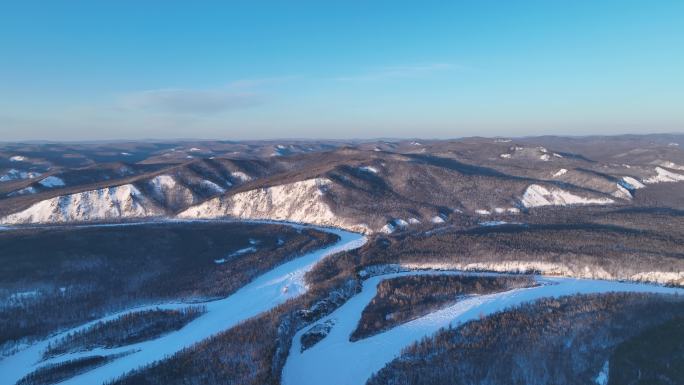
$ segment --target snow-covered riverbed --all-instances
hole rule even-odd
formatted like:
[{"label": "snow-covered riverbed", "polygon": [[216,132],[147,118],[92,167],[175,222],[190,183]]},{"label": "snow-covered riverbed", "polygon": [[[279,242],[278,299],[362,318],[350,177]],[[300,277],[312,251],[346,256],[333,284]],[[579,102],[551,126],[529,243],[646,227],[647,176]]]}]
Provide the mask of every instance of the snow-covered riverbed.
[{"label": "snow-covered riverbed", "polygon": [[[106,382],[144,365],[152,363],[231,327],[242,321],[268,310],[307,290],[302,276],[318,261],[331,254],[359,247],[366,242],[366,238],[359,234],[342,230],[307,226],[312,228],[337,234],[341,239],[333,245],[312,252],[283,264],[264,274],[225,299],[203,303],[208,311],[181,329],[156,339],[113,349],[100,349],[59,356],[45,363],[53,363],[96,354],[108,355],[133,350],[136,352],[117,359],[107,364],[67,380],[62,384],[78,384],[91,385]],[[13,384],[21,378],[44,364],[39,362],[42,352],[49,343],[68,333],[89,326],[82,325],[24,349],[19,352],[0,361],[0,384]],[[178,303],[140,307],[103,318],[90,323],[113,318],[119,315],[148,308],[183,308],[191,304]]]},{"label": "snow-covered riverbed", "polygon": [[518,289],[495,294],[470,297],[453,305],[371,337],[354,342],[349,342],[349,337],[357,325],[364,308],[376,294],[376,285],[384,279],[411,274],[442,274],[446,272],[414,272],[390,274],[371,278],[364,282],[362,292],[355,296],[334,312],[320,321],[334,320],[335,324],[327,336],[315,345],[301,353],[300,337],[308,328],[298,332],[294,339],[283,373],[282,381],[283,385],[363,385],[371,375],[400,354],[402,348],[449,325],[455,325],[514,306],[543,297],[559,296],[582,293],[621,292],[684,293],[684,289],[670,288],[654,285],[608,281],[561,278],[535,277],[541,285],[537,287]]}]

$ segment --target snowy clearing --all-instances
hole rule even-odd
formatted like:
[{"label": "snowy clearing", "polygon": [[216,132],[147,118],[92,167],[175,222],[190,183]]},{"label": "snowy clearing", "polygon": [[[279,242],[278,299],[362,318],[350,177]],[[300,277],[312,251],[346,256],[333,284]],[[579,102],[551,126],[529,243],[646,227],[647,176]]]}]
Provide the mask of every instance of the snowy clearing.
[{"label": "snowy clearing", "polygon": [[9,181],[21,179],[32,179],[40,176],[41,174],[37,172],[32,172],[20,171],[16,169],[11,169],[5,174],[0,177],[0,182],[4,182]]},{"label": "snowy clearing", "polygon": [[563,168],[557,171],[557,172],[553,174],[553,177],[556,178],[561,176],[567,173],[568,170]]},{"label": "snowy clearing", "polygon": [[44,187],[48,188],[59,187],[65,186],[65,183],[61,178],[53,176],[49,176],[39,181],[38,183]]},{"label": "snowy clearing", "polygon": [[245,173],[240,171],[234,171],[236,172],[231,172],[231,177],[232,177],[242,182],[246,182],[251,180],[253,178],[251,177]]},{"label": "snowy clearing", "polygon": [[629,189],[634,190],[638,189],[646,187],[645,186],[645,185],[634,178],[627,176],[626,176],[622,178],[623,186]]}]

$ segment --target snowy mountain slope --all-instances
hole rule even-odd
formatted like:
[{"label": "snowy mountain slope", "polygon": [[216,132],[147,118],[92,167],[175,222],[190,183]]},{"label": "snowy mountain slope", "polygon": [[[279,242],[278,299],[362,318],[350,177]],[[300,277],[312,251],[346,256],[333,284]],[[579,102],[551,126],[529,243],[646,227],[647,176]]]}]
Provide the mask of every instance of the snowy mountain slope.
[{"label": "snowy mountain slope", "polygon": [[[193,217],[231,216],[241,218],[283,219],[309,221],[316,224],[359,226],[375,231],[405,231],[425,225],[447,223],[466,226],[486,214],[492,220],[521,222],[506,217],[519,214],[519,208],[597,205],[663,204],[660,191],[652,198],[648,198],[653,188],[643,188],[651,183],[683,181],[684,176],[675,168],[684,163],[679,147],[670,145],[661,157],[662,145],[654,146],[647,143],[633,152],[626,147],[609,157],[610,163],[597,161],[574,150],[583,150],[594,156],[600,155],[588,140],[567,140],[572,146],[546,138],[534,139],[467,138],[453,141],[371,141],[367,143],[340,143],[336,146],[266,142],[262,143],[226,144],[224,148],[239,148],[264,154],[264,158],[249,158],[237,153],[234,158],[220,158],[222,145],[196,142],[181,143],[171,148],[157,146],[163,153],[136,163],[113,162],[80,168],[51,170],[41,184],[38,178],[15,180],[0,184],[0,216],[16,213],[43,201],[63,196],[128,184],[135,186],[139,192],[170,216],[176,213],[186,216],[191,207]],[[288,201],[271,207],[266,204],[275,190],[280,194],[293,194],[301,208],[296,210]],[[303,182],[318,178],[329,180],[321,196],[312,195]],[[162,163],[160,155],[179,152],[192,155],[191,159]],[[12,150],[5,153],[26,156],[22,163],[48,157],[34,152]],[[395,226],[410,218],[416,218],[409,226]],[[269,190],[273,186],[296,186],[296,188]],[[233,192],[243,193],[255,191],[235,197],[236,202],[231,202]],[[131,155],[119,155],[127,159],[136,159]],[[135,154],[133,149],[121,153]],[[277,150],[281,155],[270,156]]]},{"label": "snowy mountain slope", "polygon": [[160,216],[164,214],[164,210],[155,205],[147,198],[133,185],[125,185],[105,188],[61,196],[41,201],[22,211],[12,214],[0,219],[1,224],[43,223],[90,221],[98,221],[105,220],[154,216]]},{"label": "snowy mountain slope", "polygon": [[602,197],[584,197],[556,187],[547,187],[536,184],[532,184],[525,190],[520,203],[527,208],[556,205],[554,206],[579,205],[589,205],[594,204],[599,205],[615,203],[613,199]]},{"label": "snowy mountain slope", "polygon": [[655,167],[656,175],[643,180],[643,183],[647,184],[664,183],[670,183],[675,182],[684,181],[684,175],[670,171],[664,168],[660,167]]},{"label": "snowy mountain slope", "polygon": [[353,222],[337,216],[333,213],[330,207],[323,199],[326,189],[331,183],[330,179],[320,178],[315,178],[296,182],[240,192],[230,196],[214,198],[199,205],[188,209],[178,214],[179,218],[206,218],[229,217],[245,219],[258,219],[281,220],[339,227],[351,230],[365,232],[369,231],[366,225]]}]

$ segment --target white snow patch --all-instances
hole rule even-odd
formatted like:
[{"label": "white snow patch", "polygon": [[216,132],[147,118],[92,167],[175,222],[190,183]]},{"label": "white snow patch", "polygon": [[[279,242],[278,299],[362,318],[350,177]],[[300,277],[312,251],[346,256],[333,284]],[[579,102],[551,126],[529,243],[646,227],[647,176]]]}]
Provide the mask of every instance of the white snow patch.
[{"label": "white snow patch", "polygon": [[628,185],[624,186],[629,189],[635,190],[638,189],[643,188],[646,186],[645,185],[634,178],[627,176],[626,176],[621,179]]},{"label": "white snow patch", "polygon": [[30,194],[34,194],[38,191],[32,186],[29,186],[13,192],[9,193],[8,196],[12,196]]},{"label": "white snow patch", "polygon": [[644,179],[643,182],[647,184],[664,183],[676,182],[680,181],[684,181],[684,175],[678,174],[662,168],[660,166],[655,168],[657,175],[650,178]]},{"label": "white snow patch", "polygon": [[401,227],[408,227],[409,223],[406,221],[402,219],[395,219],[394,222],[396,226]]},{"label": "white snow patch", "polygon": [[381,228],[381,232],[388,234],[390,234],[394,232],[395,231],[395,227],[393,224],[389,223],[386,224],[386,225]]},{"label": "white snow patch", "polygon": [[643,272],[632,275],[629,279],[631,280],[645,282],[653,282],[663,284],[671,284],[680,285],[684,284],[684,272],[675,272],[653,271]]},{"label": "white snow patch", "polygon": [[176,180],[172,176],[168,175],[158,175],[150,180],[149,183],[155,190],[158,194],[162,194],[166,191],[173,189],[176,185]]},{"label": "white snow patch", "polygon": [[207,180],[201,180],[200,185],[208,189],[220,194],[225,193],[226,189],[223,188],[217,184],[211,181]]},{"label": "white snow patch", "polygon": [[630,191],[626,188],[620,183],[616,183],[617,190],[610,195],[612,195],[617,198],[626,199],[632,199],[633,197]]},{"label": "white snow patch", "polygon": [[663,167],[664,167],[677,170],[684,170],[684,166],[674,163],[670,161],[666,161],[659,164]]},{"label": "white snow patch", "polygon": [[410,218],[409,217],[408,222],[411,224],[419,224],[422,222],[416,218],[412,218],[414,217]]},{"label": "white snow patch", "polygon": [[193,147],[194,148],[190,148],[189,151],[192,152],[196,152],[203,151],[199,148]]},{"label": "white snow patch", "polygon": [[378,171],[375,167],[369,166],[365,166],[358,168],[363,171],[372,173],[377,174],[378,172]]},{"label": "white snow patch", "polygon": [[445,223],[444,222],[446,221],[440,216],[435,216],[431,218],[431,222],[435,224]]},{"label": "white snow patch", "polygon": [[17,155],[11,157],[8,159],[12,162],[21,162],[26,160],[27,158],[23,156]]},{"label": "white snow patch", "polygon": [[553,177],[556,178],[561,176],[567,173],[568,170],[564,168],[559,169],[557,172],[553,174]]},{"label": "white snow patch", "polygon": [[511,158],[512,155],[508,153],[505,153],[498,155],[502,158],[506,159]]},{"label": "white snow patch", "polygon": [[249,246],[238,250],[230,254],[229,253],[229,257],[233,257],[242,255],[252,253],[257,251],[257,248],[253,246]]},{"label": "white snow patch", "polygon": [[9,296],[9,301],[17,301],[25,299],[34,298],[39,296],[40,292],[37,290],[32,290],[30,291],[26,291],[14,293]]},{"label": "white snow patch", "polygon": [[540,159],[543,161],[548,161],[550,160],[550,156],[548,154],[544,154],[540,156]]},{"label": "white snow patch", "polygon": [[598,385],[607,385],[609,380],[609,361],[607,360],[602,367],[601,371],[600,371],[595,379],[595,383]]},{"label": "white snow patch", "polygon": [[505,221],[487,221],[479,223],[480,226],[490,227],[495,226],[499,226],[509,224],[509,222]]},{"label": "white snow patch", "polygon": [[4,182],[9,181],[21,179],[32,179],[37,177],[41,175],[40,173],[36,172],[32,172],[20,171],[15,169],[11,169],[5,174],[0,177],[0,182]]},{"label": "white snow patch", "polygon": [[126,152],[121,152],[120,155],[126,156],[130,156],[133,154]]},{"label": "white snow patch", "polygon": [[554,205],[562,206],[580,204],[578,205],[599,204],[610,204],[615,202],[609,198],[592,198],[582,197],[556,187],[547,188],[540,185],[533,184],[528,187],[523,195],[521,202],[526,208]]},{"label": "white snow patch", "polygon": [[559,158],[563,158],[563,157],[562,155],[557,153],[553,153],[553,156]]},{"label": "white snow patch", "polygon": [[231,177],[232,177],[241,181],[242,182],[246,182],[252,180],[252,177],[241,171],[234,171],[236,172],[231,172]]},{"label": "white snow patch", "polygon": [[491,212],[489,210],[479,209],[474,212],[480,215],[491,215]]},{"label": "white snow patch", "polygon": [[61,178],[53,176],[49,176],[38,182],[38,183],[43,186],[48,188],[59,187],[65,186],[65,183]]}]

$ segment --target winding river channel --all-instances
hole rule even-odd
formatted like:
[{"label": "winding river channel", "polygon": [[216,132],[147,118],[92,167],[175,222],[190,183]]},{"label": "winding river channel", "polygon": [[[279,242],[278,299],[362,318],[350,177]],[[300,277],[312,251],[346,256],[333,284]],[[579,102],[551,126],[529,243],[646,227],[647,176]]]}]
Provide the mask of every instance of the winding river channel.
[{"label": "winding river channel", "polygon": [[338,229],[322,228],[292,224],[292,226],[312,228],[333,233],[341,237],[335,244],[314,251],[280,265],[257,278],[231,295],[223,299],[202,303],[208,311],[179,330],[164,335],[159,338],[118,348],[106,349],[100,348],[82,352],[62,355],[46,361],[40,362],[42,352],[50,342],[54,342],[68,333],[83,329],[97,322],[112,319],[124,314],[149,309],[177,309],[194,305],[186,303],[157,304],[134,308],[111,315],[63,332],[50,338],[32,345],[0,361],[0,384],[13,384],[26,375],[45,364],[56,363],[97,354],[108,355],[131,351],[135,352],[116,359],[104,365],[66,380],[60,384],[74,384],[91,385],[110,381],[132,370],[164,358],[227,329],[243,321],[270,309],[307,290],[303,276],[320,260],[335,253],[360,247],[367,241],[363,235]]},{"label": "winding river channel", "polygon": [[[540,298],[580,293],[623,292],[648,292],[669,294],[684,293],[684,289],[670,288],[647,284],[536,276],[539,286],[508,291],[489,295],[471,296],[452,305],[379,334],[354,342],[349,342],[349,336],[355,328],[364,308],[375,295],[377,284],[385,279],[410,274],[473,274],[477,273],[434,271],[427,270],[379,275],[366,280],[360,292],[335,311],[319,321],[333,320],[335,324],[327,337],[306,351],[301,352],[300,337],[309,328],[299,331],[295,337],[283,373],[283,385],[307,385],[364,384],[371,375],[400,354],[402,348],[449,325],[455,325],[513,306]],[[12,384],[43,365],[94,355],[108,355],[133,351],[104,365],[71,378],[61,383],[90,385],[110,381],[132,370],[164,358],[248,319],[308,290],[302,277],[320,260],[335,253],[360,247],[367,241],[363,235],[342,230],[290,224],[299,227],[308,227],[337,234],[341,239],[333,245],[309,253],[283,264],[264,274],[226,298],[203,303],[208,311],[178,330],[152,340],[112,349],[99,348],[84,352],[67,354],[41,362],[41,354],[48,344],[71,332],[84,329],[97,322],[115,318],[123,314],[148,309],[178,309],[193,305],[186,303],[167,303],[134,308],[96,320],[35,343],[0,361],[0,384]]]}]

